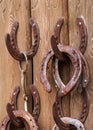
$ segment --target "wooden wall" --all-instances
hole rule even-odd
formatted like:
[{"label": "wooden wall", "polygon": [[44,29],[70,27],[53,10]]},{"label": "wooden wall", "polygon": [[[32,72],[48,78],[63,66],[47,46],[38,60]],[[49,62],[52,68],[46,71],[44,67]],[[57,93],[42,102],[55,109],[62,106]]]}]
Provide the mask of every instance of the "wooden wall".
[{"label": "wooden wall", "polygon": [[[85,20],[88,31],[88,46],[85,55],[86,59],[87,58],[90,68],[91,77],[91,81],[88,89],[90,97],[90,108],[89,115],[87,119],[85,124],[86,130],[92,130],[93,126],[93,119],[92,121],[93,113],[93,78],[93,68],[92,70],[93,62],[93,27],[93,22],[92,18],[93,14],[93,0],[73,0],[75,1],[69,0],[6,0],[0,0],[0,122],[6,114],[6,105],[10,100],[11,94],[15,86],[20,85],[20,72],[18,66],[18,62],[13,59],[8,52],[5,45],[5,36],[7,32],[10,32],[11,26],[14,20],[18,21],[20,25],[18,33],[18,45],[21,50],[24,51],[28,49],[31,43],[31,30],[29,24],[29,18],[32,17],[35,19],[39,26],[40,30],[40,45],[37,53],[33,60],[33,66],[31,61],[29,61],[29,68],[27,76],[27,88],[32,82],[32,78],[34,83],[37,87],[39,91],[41,99],[41,112],[39,120],[40,128],[40,130],[51,130],[54,124],[54,122],[52,114],[52,106],[54,99],[55,101],[56,90],[54,86],[55,85],[51,75],[50,69],[49,71],[50,75],[48,75],[48,76],[51,81],[52,87],[53,89],[51,94],[46,93],[43,88],[43,86],[40,81],[40,65],[43,58],[49,49],[51,48],[50,43],[50,38],[53,33],[54,27],[58,19],[58,18],[63,17],[65,21],[64,27],[63,27],[61,35],[61,41],[66,44],[69,44],[75,47],[78,47],[79,43],[79,36],[78,29],[76,23],[76,18],[79,16],[83,16]],[[81,105],[79,97],[76,91],[74,91],[64,99],[64,105],[66,116],[77,117],[81,109]],[[64,82],[67,82],[69,78],[68,74],[69,70],[69,65],[65,65],[63,70],[59,70],[64,74]],[[23,109],[23,104],[22,93],[21,93],[18,100],[18,104],[19,109]],[[29,111],[31,108],[31,103],[29,103]],[[33,70],[33,75],[32,72],[32,68]],[[28,92],[29,94],[29,90],[28,88]]]}]

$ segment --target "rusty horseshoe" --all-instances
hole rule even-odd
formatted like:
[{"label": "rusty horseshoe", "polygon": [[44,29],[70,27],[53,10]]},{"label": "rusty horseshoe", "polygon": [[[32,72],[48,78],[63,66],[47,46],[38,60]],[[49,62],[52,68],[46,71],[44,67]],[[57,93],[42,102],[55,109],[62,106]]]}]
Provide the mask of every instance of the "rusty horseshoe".
[{"label": "rusty horseshoe", "polygon": [[[63,53],[69,57],[73,65],[74,69],[74,73],[72,78],[66,86],[67,87],[61,87],[60,85],[60,89],[59,94],[62,95],[60,96],[65,95],[73,89],[78,81],[82,71],[82,67],[80,55],[79,55],[77,50],[72,47],[66,46],[62,46],[61,51]],[[43,58],[41,66],[40,74],[41,82],[44,84],[46,91],[50,92],[51,91],[51,87],[48,81],[46,74],[47,66],[50,59],[54,56],[54,53],[51,49],[44,58]],[[55,42],[55,37],[54,40]]]},{"label": "rusty horseshoe", "polygon": [[[78,55],[79,53],[82,61],[82,67],[83,71],[82,69],[83,74],[83,78],[82,82],[84,83],[82,83],[83,85],[81,86],[86,87],[87,87],[90,80],[89,66],[88,65],[87,61],[84,57],[80,51],[78,51]],[[62,86],[62,88],[66,87],[62,81],[60,77],[60,75],[58,69],[58,61],[60,61],[56,58],[54,58],[53,61],[53,76],[56,83],[59,88],[61,88]],[[62,47],[63,46],[60,46],[60,51]],[[81,75],[80,78],[82,78]]]},{"label": "rusty horseshoe", "polygon": [[[58,59],[63,61],[64,60],[64,56],[60,51],[58,48],[58,46],[62,45],[61,44],[60,39],[60,31],[64,22],[64,19],[60,18],[57,22],[54,30],[54,35],[51,36],[51,46],[55,55]],[[84,17],[78,17],[76,20],[77,26],[79,27],[80,37],[80,42],[79,49],[82,54],[84,54],[86,50],[88,38],[87,30],[84,19],[82,18]],[[53,43],[53,37],[55,37],[55,41],[57,41]]]},{"label": "rusty horseshoe", "polygon": [[[19,127],[23,127],[24,126],[22,122],[22,121],[17,118],[16,117],[14,114],[14,110],[17,110],[17,97],[19,93],[20,88],[18,87],[16,88],[15,88],[14,92],[13,92],[11,100],[11,105],[9,102],[7,105],[7,111],[9,118],[10,116],[11,121],[15,126]],[[39,117],[40,111],[40,99],[39,94],[37,89],[34,85],[30,85],[30,89],[32,97],[33,97],[34,103],[34,108],[32,114],[33,117],[36,122],[37,122]]]},{"label": "rusty horseshoe", "polygon": [[[6,35],[5,42],[6,40],[6,45],[9,52],[13,58],[19,61],[21,61],[25,60],[25,58],[23,54],[24,53],[21,53],[18,47],[17,40],[17,33],[19,25],[20,24],[16,21],[15,21],[12,26],[11,33]],[[34,39],[34,43],[30,48],[30,50],[26,52],[27,58],[28,59],[32,59],[35,55],[38,49],[40,40],[40,34],[38,25],[31,17],[30,22],[31,27],[32,25]]]},{"label": "rusty horseshoe", "polygon": [[[26,129],[27,130],[38,130],[38,127],[32,115],[31,117],[31,113],[30,115],[29,113],[24,111],[25,110],[15,110],[13,111],[15,116],[17,117],[15,118],[20,118],[22,122],[23,122]],[[10,128],[9,128],[12,123],[9,117],[7,116],[6,116],[0,125],[0,130],[10,130]]]},{"label": "rusty horseshoe", "polygon": [[[65,124],[69,124],[74,126],[78,129],[76,130],[85,130],[84,126],[79,120],[68,117],[62,117],[61,119]],[[55,124],[52,130],[59,130],[59,129],[56,124]]]}]

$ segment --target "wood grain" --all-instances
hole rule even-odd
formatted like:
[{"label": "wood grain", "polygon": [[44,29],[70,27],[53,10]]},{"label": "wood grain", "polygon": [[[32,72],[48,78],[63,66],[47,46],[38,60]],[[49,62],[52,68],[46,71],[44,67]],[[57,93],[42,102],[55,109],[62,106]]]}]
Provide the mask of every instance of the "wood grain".
[{"label": "wood grain", "polygon": [[[54,122],[52,112],[52,106],[55,99],[56,91],[54,86],[55,86],[54,82],[52,78],[51,69],[51,64],[49,64],[48,74],[48,78],[50,81],[52,88],[52,93],[49,93],[49,94],[44,90],[43,86],[40,81],[40,68],[41,62],[46,53],[50,50],[50,40],[51,36],[53,33],[54,27],[58,19],[58,18],[63,17],[65,21],[64,28],[63,26],[61,37],[62,43],[68,44],[68,38],[67,15],[67,0],[63,1],[65,0],[31,0],[31,13],[32,17],[36,20],[39,25],[40,31],[40,44],[38,52],[34,58],[33,61],[33,75],[34,83],[37,87],[39,91],[41,99],[41,112],[39,120],[40,130],[51,130],[54,124]],[[65,112],[68,116],[69,110],[69,99],[70,98],[66,97],[65,102],[66,105],[64,105],[65,107]],[[68,78],[65,72],[64,77],[66,80],[66,82]],[[65,69],[68,72],[67,66]]]},{"label": "wood grain", "polygon": [[[93,94],[93,68],[92,70],[93,62],[93,18],[93,0],[74,0],[76,1],[68,0],[6,0],[0,0],[0,107],[0,122],[6,114],[6,105],[10,100],[11,95],[12,91],[15,86],[20,85],[20,72],[18,66],[18,61],[15,61],[10,55],[5,45],[5,34],[9,32],[10,32],[11,26],[14,20],[15,20],[19,21],[20,27],[19,26],[18,37],[18,45],[22,52],[23,51],[27,50],[30,46],[31,42],[31,30],[29,25],[29,21],[30,15],[38,23],[40,30],[40,44],[39,49],[36,55],[33,60],[33,75],[32,74],[32,63],[30,60],[29,63],[29,68],[27,74],[27,92],[29,95],[29,85],[30,85],[32,81],[37,87],[39,91],[41,99],[41,112],[40,116],[39,121],[40,130],[51,130],[54,124],[54,122],[52,112],[52,106],[55,99],[56,93],[55,85],[52,77],[51,68],[51,61],[49,64],[48,75],[48,79],[49,79],[53,89],[52,88],[52,93],[48,94],[48,93],[44,91],[43,86],[40,81],[40,68],[41,62],[43,58],[49,49],[51,48],[50,43],[50,38],[53,33],[54,27],[58,19],[58,18],[63,17],[64,19],[64,25],[61,34],[61,43],[64,44],[69,44],[77,48],[78,48],[80,41],[79,32],[78,28],[76,24],[76,18],[79,16],[83,16],[85,20],[88,31],[88,46],[86,51],[85,56],[88,61],[90,69],[91,79],[91,81],[88,87],[89,94],[90,100],[90,109],[88,117],[85,123],[85,126],[86,130],[92,130],[93,126],[93,119],[92,121],[93,113],[93,98],[92,100]],[[70,115],[71,117],[78,118],[82,103],[81,102],[81,98],[80,93],[79,95],[75,89],[71,94],[71,97],[67,96],[64,100],[64,105],[65,115],[68,116]],[[69,79],[68,73],[71,71],[72,74],[72,70],[73,69],[69,70],[69,64],[65,65],[60,63],[59,70],[60,70],[60,74],[65,84],[66,83],[67,83]],[[23,109],[23,104],[22,93],[21,93],[18,100],[18,104],[19,109]],[[29,109],[31,112],[31,100],[29,100]]]},{"label": "wood grain", "polygon": [[[7,50],[5,43],[5,35],[10,32],[11,26],[14,20],[16,20],[19,22],[20,26],[18,32],[18,45],[21,51],[24,51],[28,49],[31,43],[29,42],[31,42],[29,22],[30,14],[30,4],[29,0],[9,0],[3,0],[1,1],[0,2],[0,121],[3,119],[6,114],[6,105],[10,100],[11,95],[14,87],[20,85],[20,72],[18,66],[18,61],[17,61],[12,58]],[[18,108],[20,109],[24,109],[23,104],[22,91],[18,99]],[[30,85],[32,79],[31,72],[31,63],[29,63],[29,77],[30,77],[29,79],[27,74],[27,87],[29,87],[29,83]]]},{"label": "wood grain", "polygon": [[[69,44],[77,48],[78,48],[80,41],[79,37],[79,33],[78,28],[76,24],[76,18],[79,16],[84,16],[82,17],[86,20],[85,21],[88,31],[88,44],[87,49],[85,55],[86,58],[89,64],[91,77],[91,81],[88,87],[89,94],[90,100],[90,108],[89,115],[85,123],[85,126],[86,130],[92,130],[93,126],[93,119],[92,121],[93,113],[93,98],[92,100],[93,94],[93,68],[92,70],[93,62],[92,60],[93,56],[93,42],[92,44],[93,38],[93,18],[92,20],[93,12],[93,0],[79,0],[73,1],[69,0],[69,11],[68,9],[69,13]],[[81,101],[81,97],[80,96],[77,92],[76,89],[73,93],[72,91],[71,98],[71,103],[70,107],[71,117],[75,117],[74,118],[78,117],[81,110],[81,105],[82,105]]]}]

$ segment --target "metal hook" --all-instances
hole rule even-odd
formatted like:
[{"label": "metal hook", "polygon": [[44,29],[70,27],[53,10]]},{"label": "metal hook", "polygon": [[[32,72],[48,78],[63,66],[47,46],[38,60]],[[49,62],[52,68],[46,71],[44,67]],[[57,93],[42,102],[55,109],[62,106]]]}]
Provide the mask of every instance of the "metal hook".
[{"label": "metal hook", "polygon": [[19,61],[19,66],[20,72],[21,70],[24,74],[26,72],[28,65],[28,61],[26,53],[23,52],[23,54],[25,58],[25,67],[23,69],[22,65],[22,61]]},{"label": "metal hook", "polygon": [[19,61],[19,67],[21,74],[21,85],[23,93],[24,105],[25,112],[26,111],[28,111],[27,105],[28,99],[28,97],[26,93],[26,72],[28,65],[28,61],[27,56],[24,52],[23,54],[25,58],[25,63],[23,67],[23,62],[21,61]]},{"label": "metal hook", "polygon": [[[10,34],[6,34],[6,38],[5,39],[7,48],[9,52],[13,58],[19,61],[21,61],[25,60],[25,58],[23,54],[23,52],[22,54],[18,47],[17,40],[17,35],[19,24],[17,21],[15,21],[12,26],[11,31],[11,33]],[[38,25],[31,17],[30,22],[31,27],[32,25],[34,40],[35,38],[34,43],[31,47],[29,51],[26,52],[27,58],[27,59],[31,60],[29,59],[33,58],[33,55],[34,57],[38,49],[40,40],[40,34]]]}]

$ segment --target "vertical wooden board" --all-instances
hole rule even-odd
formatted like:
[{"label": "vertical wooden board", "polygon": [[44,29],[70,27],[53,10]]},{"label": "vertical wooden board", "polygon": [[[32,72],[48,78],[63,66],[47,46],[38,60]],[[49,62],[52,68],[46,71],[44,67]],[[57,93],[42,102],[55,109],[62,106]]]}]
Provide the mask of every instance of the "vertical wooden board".
[{"label": "vertical wooden board", "polygon": [[[52,106],[55,99],[56,91],[54,81],[53,82],[51,71],[47,71],[49,72],[49,73],[48,77],[50,81],[52,88],[52,93],[48,93],[44,90],[43,86],[40,81],[40,68],[41,62],[46,53],[50,50],[50,40],[51,36],[53,33],[54,27],[58,19],[58,18],[63,17],[65,20],[65,24],[62,30],[62,33],[61,38],[63,42],[64,43],[68,43],[68,37],[67,30],[68,32],[67,21],[67,0],[63,1],[65,0],[31,0],[31,14],[34,19],[35,19],[39,26],[40,32],[40,45],[37,53],[33,60],[33,75],[34,83],[37,87],[39,91],[41,100],[41,111],[39,121],[40,129],[43,130],[49,130],[53,128],[54,122],[52,112]],[[65,108],[67,114],[69,113],[69,109],[68,104],[66,104]],[[68,97],[65,98],[67,98],[65,102],[66,103],[68,102]],[[65,74],[65,79],[67,79],[66,75]],[[49,66],[49,70],[50,70],[51,66]]]},{"label": "vertical wooden board", "polygon": [[[0,1],[0,121],[2,120],[6,113],[6,105],[10,100],[11,95],[14,87],[20,85],[20,72],[18,66],[18,61],[17,61],[12,58],[7,50],[5,43],[5,35],[10,32],[11,26],[13,22],[13,21],[17,20],[18,21],[20,25],[19,24],[18,37],[18,45],[21,50],[21,51],[25,51],[29,47],[31,39],[30,38],[30,29],[29,25],[30,11],[30,4],[29,0],[9,0],[4,0]],[[23,109],[23,104],[22,93],[21,93],[18,100],[19,100],[19,108],[22,109]],[[28,85],[27,86],[30,84],[32,79],[30,75],[29,77],[29,79],[27,82]],[[29,73],[31,76],[31,67],[29,67]]]},{"label": "vertical wooden board", "polygon": [[[76,23],[76,18],[79,16],[83,16],[85,20],[86,25],[88,30],[88,44],[87,49],[85,53],[85,56],[89,64],[91,79],[90,83],[88,87],[89,96],[90,102],[90,108],[88,117],[85,123],[85,126],[86,130],[92,130],[93,126],[93,119],[92,121],[93,113],[93,79],[92,81],[93,77],[93,68],[92,70],[93,63],[92,58],[93,60],[93,42],[92,44],[93,40],[93,18],[92,20],[93,12],[93,0],[79,0],[73,1],[69,0],[69,44],[77,48],[78,48],[80,42],[78,30]],[[77,91],[73,91],[75,92],[72,92],[71,97],[71,106],[70,104],[71,116],[75,118],[77,118],[78,117],[81,110],[82,105],[81,100],[81,98],[79,94],[77,94]]]}]

